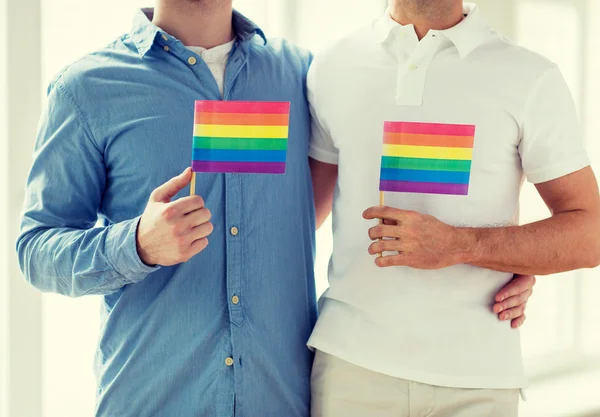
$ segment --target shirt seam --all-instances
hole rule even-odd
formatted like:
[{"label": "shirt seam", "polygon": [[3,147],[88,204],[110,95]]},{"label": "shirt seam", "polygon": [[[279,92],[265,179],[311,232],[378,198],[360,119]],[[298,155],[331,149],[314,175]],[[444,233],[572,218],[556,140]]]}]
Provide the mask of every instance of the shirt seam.
[{"label": "shirt seam", "polygon": [[93,135],[85,114],[80,106],[73,96],[62,81],[62,74],[61,77],[57,80],[55,84],[58,88],[65,96],[70,101],[76,112],[78,117],[78,120],[82,127],[85,134],[94,146],[98,152],[102,155],[103,153]]}]

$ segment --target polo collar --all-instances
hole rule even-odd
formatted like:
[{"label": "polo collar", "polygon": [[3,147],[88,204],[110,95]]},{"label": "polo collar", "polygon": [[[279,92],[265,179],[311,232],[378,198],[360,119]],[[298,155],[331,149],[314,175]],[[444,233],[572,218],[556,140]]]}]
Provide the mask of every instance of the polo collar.
[{"label": "polo collar", "polygon": [[[445,30],[435,31],[433,32],[443,35],[455,45],[461,57],[465,57],[485,41],[487,35],[491,34],[491,29],[483,17],[478,6],[472,3],[464,3],[463,7],[466,17],[454,27]],[[393,20],[389,8],[384,16],[374,22],[373,27],[373,34],[377,42],[384,43],[396,31],[414,31],[414,25],[402,25]]]},{"label": "polo collar", "polygon": [[[130,36],[136,47],[141,58],[145,56],[160,36],[171,36],[152,23],[152,20],[154,12],[154,8],[145,8],[137,11],[134,17]],[[261,37],[265,45],[268,43],[264,33],[255,23],[248,19],[234,9],[232,19],[232,23],[234,32],[237,39],[242,42],[249,42],[257,34]]]}]

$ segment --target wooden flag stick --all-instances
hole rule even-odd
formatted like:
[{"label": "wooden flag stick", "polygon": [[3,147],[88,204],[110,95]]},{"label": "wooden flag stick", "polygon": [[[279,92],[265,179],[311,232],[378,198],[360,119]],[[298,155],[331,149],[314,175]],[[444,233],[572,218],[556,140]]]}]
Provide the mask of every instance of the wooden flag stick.
[{"label": "wooden flag stick", "polygon": [[[384,192],[382,191],[380,191],[379,205],[382,206],[384,205]],[[377,257],[382,257],[382,253],[378,253]],[[383,219],[380,219],[379,222],[381,224],[383,224]],[[380,237],[379,241],[383,240]]]},{"label": "wooden flag stick", "polygon": [[192,175],[190,185],[190,194],[191,196],[195,195],[196,177],[196,172],[192,172]]}]

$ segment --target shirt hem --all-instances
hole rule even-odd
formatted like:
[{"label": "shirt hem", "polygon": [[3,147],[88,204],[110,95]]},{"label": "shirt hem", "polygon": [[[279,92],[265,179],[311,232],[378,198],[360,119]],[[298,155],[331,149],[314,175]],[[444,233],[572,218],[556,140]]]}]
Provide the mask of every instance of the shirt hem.
[{"label": "shirt hem", "polygon": [[381,364],[376,360],[358,360],[343,350],[330,344],[317,341],[310,340],[306,345],[313,350],[319,350],[366,369],[389,376],[430,385],[453,388],[474,389],[523,389],[527,387],[527,381],[525,377],[519,378],[513,378],[497,377],[491,378],[470,376],[464,377],[434,374],[413,370],[398,366],[393,369],[387,364]]},{"label": "shirt hem", "polygon": [[547,182],[570,174],[590,166],[590,161],[586,154],[584,153],[571,158],[566,161],[554,165],[535,172],[531,174],[527,175],[528,180],[530,183],[537,184]]},{"label": "shirt hem", "polygon": [[338,160],[339,160],[338,156],[331,153],[327,151],[315,148],[316,147],[311,146],[308,153],[310,157],[321,162],[327,163],[329,164],[338,165]]}]

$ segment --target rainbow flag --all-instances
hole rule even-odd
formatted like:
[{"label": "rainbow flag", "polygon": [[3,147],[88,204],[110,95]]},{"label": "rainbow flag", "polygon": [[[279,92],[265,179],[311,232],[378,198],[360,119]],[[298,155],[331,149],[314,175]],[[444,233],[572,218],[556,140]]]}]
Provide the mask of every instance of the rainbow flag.
[{"label": "rainbow flag", "polygon": [[241,173],[260,173],[281,174],[285,173],[289,123],[290,102],[252,102],[230,101],[195,101],[194,136],[192,154],[192,168],[194,172]]},{"label": "rainbow flag", "polygon": [[472,155],[475,131],[475,125],[438,124],[430,123],[398,122],[385,122],[384,128],[383,154],[381,163],[380,182],[380,191],[435,194],[468,195]]}]

